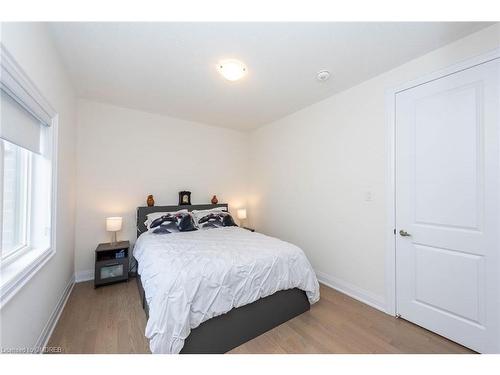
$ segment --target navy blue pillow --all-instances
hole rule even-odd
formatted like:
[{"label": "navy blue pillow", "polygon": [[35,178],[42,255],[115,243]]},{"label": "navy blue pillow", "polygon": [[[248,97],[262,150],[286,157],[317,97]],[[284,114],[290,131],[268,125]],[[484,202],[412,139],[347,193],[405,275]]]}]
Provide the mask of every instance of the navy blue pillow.
[{"label": "navy blue pillow", "polygon": [[237,225],[234,221],[231,215],[229,214],[225,214],[222,221],[224,227],[233,226],[237,226]]},{"label": "navy blue pillow", "polygon": [[180,214],[182,217],[179,219],[178,217],[177,226],[180,232],[190,231],[194,231],[197,230],[194,220],[191,214],[187,213],[189,214]]},{"label": "navy blue pillow", "polygon": [[158,234],[166,234],[174,232],[179,232],[192,231],[197,230],[192,215],[188,213],[180,213],[173,215],[169,213],[158,218],[153,221],[150,226],[150,229],[157,228],[153,230],[153,233]]},{"label": "navy blue pillow", "polygon": [[154,230],[153,231],[154,234],[166,234],[171,233],[173,232],[168,230],[166,225],[161,225]]},{"label": "navy blue pillow", "polygon": [[173,215],[169,213],[158,218],[153,221],[150,226],[150,229],[157,228],[153,230],[153,233],[158,234],[165,234],[178,231],[177,226],[177,218]]},{"label": "navy blue pillow", "polygon": [[219,212],[215,213],[210,213],[202,217],[198,222],[198,226],[203,229],[216,228],[222,227],[237,226],[234,221],[230,214],[225,212]]}]

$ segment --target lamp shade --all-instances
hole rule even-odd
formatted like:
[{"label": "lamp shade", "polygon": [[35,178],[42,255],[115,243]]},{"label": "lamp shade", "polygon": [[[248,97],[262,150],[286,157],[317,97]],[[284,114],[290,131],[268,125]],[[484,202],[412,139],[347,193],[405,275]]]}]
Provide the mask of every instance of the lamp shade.
[{"label": "lamp shade", "polygon": [[106,230],[110,232],[113,232],[120,231],[122,227],[122,217],[110,217],[106,218]]},{"label": "lamp shade", "polygon": [[237,210],[237,218],[241,220],[243,220],[247,218],[247,212],[245,208],[242,208]]}]

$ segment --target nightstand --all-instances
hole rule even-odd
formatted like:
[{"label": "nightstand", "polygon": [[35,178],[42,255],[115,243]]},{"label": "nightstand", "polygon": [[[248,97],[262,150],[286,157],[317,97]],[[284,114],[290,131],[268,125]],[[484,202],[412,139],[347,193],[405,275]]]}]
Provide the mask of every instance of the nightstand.
[{"label": "nightstand", "polygon": [[252,232],[255,232],[255,229],[247,227],[242,227],[242,228]]},{"label": "nightstand", "polygon": [[99,244],[95,251],[95,265],[94,286],[96,287],[122,281],[128,281],[129,261],[129,249],[130,245],[129,241],[121,241],[113,244],[109,243],[103,243]]}]

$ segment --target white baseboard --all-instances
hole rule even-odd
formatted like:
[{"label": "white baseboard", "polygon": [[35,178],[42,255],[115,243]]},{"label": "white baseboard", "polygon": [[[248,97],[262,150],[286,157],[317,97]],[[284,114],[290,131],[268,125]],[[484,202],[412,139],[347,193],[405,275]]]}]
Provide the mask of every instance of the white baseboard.
[{"label": "white baseboard", "polygon": [[332,276],[320,271],[315,270],[319,282],[324,284],[359,301],[386,313],[386,306],[384,297],[363,289],[350,283]]},{"label": "white baseboard", "polygon": [[94,280],[94,270],[84,270],[82,271],[77,271],[75,274],[75,282],[78,282],[76,283],[92,280]]},{"label": "white baseboard", "polygon": [[36,342],[35,347],[37,350],[41,351],[47,344],[57,323],[62,312],[64,308],[75,283],[74,276],[72,276],[65,288],[56,305],[45,326]]}]

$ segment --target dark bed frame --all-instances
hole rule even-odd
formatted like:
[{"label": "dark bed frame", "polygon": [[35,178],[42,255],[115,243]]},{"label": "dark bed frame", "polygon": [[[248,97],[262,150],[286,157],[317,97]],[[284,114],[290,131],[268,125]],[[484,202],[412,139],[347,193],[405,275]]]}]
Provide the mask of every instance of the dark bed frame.
[{"label": "dark bed frame", "polygon": [[[305,312],[310,309],[309,301],[304,291],[296,288],[287,290],[279,291],[270,296],[262,298],[250,304],[230,310],[228,313],[215,317],[204,322],[196,328],[192,330],[185,342],[181,353],[186,354],[216,353],[222,354]],[[204,210],[219,207],[228,211],[228,204],[210,205],[168,206],[137,207],[137,237],[148,229],[144,224],[147,214],[157,212],[168,212],[182,209],[195,210]],[[140,275],[137,275],[137,282],[143,307],[149,319],[149,309],[142,284]]]}]

